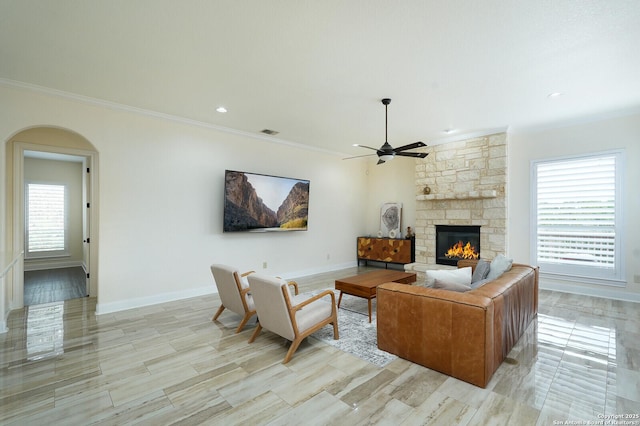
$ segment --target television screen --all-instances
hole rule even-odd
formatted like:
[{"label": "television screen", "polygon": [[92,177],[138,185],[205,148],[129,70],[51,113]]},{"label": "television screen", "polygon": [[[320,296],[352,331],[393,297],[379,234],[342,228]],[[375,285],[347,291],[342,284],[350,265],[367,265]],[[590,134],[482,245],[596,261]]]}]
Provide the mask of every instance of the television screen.
[{"label": "television screen", "polygon": [[274,231],[292,231],[307,230],[308,220],[309,186],[310,180],[306,180],[227,170],[225,174],[224,201],[224,232],[247,231],[259,232]]}]

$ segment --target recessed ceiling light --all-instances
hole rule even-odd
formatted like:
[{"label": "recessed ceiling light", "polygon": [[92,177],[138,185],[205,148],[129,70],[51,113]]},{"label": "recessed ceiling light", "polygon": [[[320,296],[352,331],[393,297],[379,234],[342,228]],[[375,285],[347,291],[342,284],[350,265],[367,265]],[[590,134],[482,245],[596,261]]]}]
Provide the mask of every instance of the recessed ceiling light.
[{"label": "recessed ceiling light", "polygon": [[456,131],[455,129],[445,129],[442,131],[446,134],[450,134]]},{"label": "recessed ceiling light", "polygon": [[223,106],[219,106],[221,107],[216,108],[216,111],[220,113],[226,113],[227,111],[227,109]]},{"label": "recessed ceiling light", "polygon": [[555,92],[551,93],[546,97],[551,98],[556,98],[564,95],[563,93],[559,92]]}]

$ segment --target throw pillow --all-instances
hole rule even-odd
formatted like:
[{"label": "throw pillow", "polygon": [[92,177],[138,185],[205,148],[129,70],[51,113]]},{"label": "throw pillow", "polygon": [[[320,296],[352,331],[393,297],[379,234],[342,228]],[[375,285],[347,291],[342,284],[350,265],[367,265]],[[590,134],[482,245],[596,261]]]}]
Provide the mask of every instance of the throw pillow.
[{"label": "throw pillow", "polygon": [[485,279],[489,272],[490,266],[490,262],[481,258],[477,263],[474,271],[472,276],[471,283],[474,283]]},{"label": "throw pillow", "polygon": [[489,273],[486,278],[492,280],[497,278],[507,271],[511,269],[513,261],[513,259],[506,258],[503,254],[499,254],[491,261]]},{"label": "throw pillow", "polygon": [[466,292],[472,289],[467,285],[461,284],[459,283],[446,281],[436,278],[434,281],[433,289],[442,289],[451,291],[462,292]]},{"label": "throw pillow", "polygon": [[451,282],[464,285],[469,286],[471,282],[472,272],[472,267],[466,267],[464,268],[455,269],[447,270],[428,270],[425,272],[426,278],[425,286],[430,287],[434,287],[434,280],[437,279],[444,281]]},{"label": "throw pillow", "polygon": [[471,285],[471,289],[476,289],[483,286],[485,284],[492,281],[492,280],[486,278],[472,283]]}]

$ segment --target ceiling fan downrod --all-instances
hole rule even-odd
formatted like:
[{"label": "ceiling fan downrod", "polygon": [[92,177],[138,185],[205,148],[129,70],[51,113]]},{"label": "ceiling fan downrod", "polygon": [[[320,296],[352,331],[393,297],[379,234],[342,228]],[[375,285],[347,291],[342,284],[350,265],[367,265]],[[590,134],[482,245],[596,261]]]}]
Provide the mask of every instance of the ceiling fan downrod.
[{"label": "ceiling fan downrod", "polygon": [[384,106],[385,104],[385,142],[388,143],[388,105],[390,104],[391,100],[390,98],[385,98],[381,100]]}]

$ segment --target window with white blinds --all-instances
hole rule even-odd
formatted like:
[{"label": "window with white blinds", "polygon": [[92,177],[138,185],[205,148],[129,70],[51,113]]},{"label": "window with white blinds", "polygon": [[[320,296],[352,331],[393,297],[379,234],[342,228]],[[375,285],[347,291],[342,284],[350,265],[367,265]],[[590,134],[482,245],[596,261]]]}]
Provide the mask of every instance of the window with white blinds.
[{"label": "window with white blinds", "polygon": [[44,184],[28,183],[26,187],[26,257],[46,257],[67,254],[67,213],[66,190],[65,185]]},{"label": "window with white blinds", "polygon": [[534,257],[542,272],[547,272],[582,277],[617,280],[621,279],[621,234],[620,230],[621,218],[621,193],[622,153],[618,151],[585,156],[534,162],[532,166],[534,191]]}]

